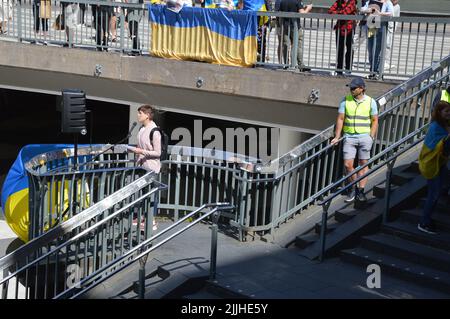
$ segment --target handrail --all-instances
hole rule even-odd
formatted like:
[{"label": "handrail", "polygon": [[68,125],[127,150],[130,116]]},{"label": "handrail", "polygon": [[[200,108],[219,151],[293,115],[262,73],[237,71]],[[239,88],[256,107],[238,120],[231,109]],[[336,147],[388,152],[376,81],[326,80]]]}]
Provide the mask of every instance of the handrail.
[{"label": "handrail", "polygon": [[[363,169],[370,165],[376,160],[390,152],[421,132],[425,130],[429,126],[429,122],[427,124],[413,132],[409,134],[405,137],[398,141],[370,159],[366,164],[357,167],[350,173],[340,179],[333,184],[327,187],[326,190],[329,190],[334,188],[346,181],[350,177],[356,174]],[[342,193],[350,188],[358,182],[366,177],[367,177],[380,168],[385,165],[389,161],[393,158],[388,158],[390,159],[384,161],[384,163],[380,163],[374,168],[372,168],[367,172],[348,184],[332,194],[322,201],[317,204],[322,206],[329,202]],[[419,138],[407,148],[404,149],[395,155],[392,156],[395,158],[407,151],[419,143],[423,140],[423,138]]]},{"label": "handrail", "polygon": [[[303,13],[291,12],[269,11],[257,11],[257,16],[264,16],[273,17],[288,18],[323,19],[338,20],[363,21],[368,19],[368,17],[364,15],[349,15],[339,14],[317,13]],[[410,22],[427,23],[425,22],[434,23],[448,23],[450,18],[444,17],[407,17],[403,16],[397,17],[382,16],[378,16],[380,22]]]},{"label": "handrail", "polygon": [[[418,138],[412,143],[389,157],[349,183],[344,187],[335,192],[319,203],[323,210],[320,237],[320,251],[319,260],[323,261],[325,254],[325,249],[327,233],[326,229],[328,217],[328,209],[333,199],[347,190],[352,187],[361,180],[371,175],[387,164],[389,167],[388,177],[389,176],[395,161],[399,156],[408,151],[423,141],[425,137],[423,136]],[[411,133],[399,141],[385,149],[378,157],[388,154],[410,139],[415,137],[424,131],[428,127],[430,123],[428,123]],[[332,185],[335,188],[351,176],[357,173],[369,165],[373,163],[375,159],[371,159],[364,165],[360,166]],[[386,222],[389,208],[389,199],[388,187],[390,187],[390,182],[389,177],[386,181],[387,189],[386,187],[385,206],[385,210],[383,213],[383,222]]]},{"label": "handrail", "polygon": [[[212,203],[208,204],[205,204],[155,235],[154,235],[116,259],[114,261],[93,273],[89,276],[74,284],[74,286],[54,297],[54,299],[64,298],[74,290],[77,290],[82,285],[90,281],[95,283],[94,284],[78,292],[74,295],[69,297],[72,299],[80,296],[112,276],[126,268],[138,260],[146,255],[192,227],[216,212],[216,211],[233,209],[234,207],[227,203]],[[171,235],[162,241],[148,248],[130,261],[114,271],[103,276],[108,269],[113,268],[120,262],[132,254],[149,245],[153,241],[170,231],[196,214],[209,207],[213,207],[214,205],[215,208],[194,221],[179,231]]]},{"label": "handrail", "polygon": [[[21,268],[17,270],[8,276],[0,280],[0,284],[4,283],[18,274],[24,270],[36,264],[40,261],[48,257],[54,253],[54,251],[60,250],[73,242],[78,239],[88,234],[99,226],[109,221],[129,208],[133,206],[137,203],[157,192],[161,189],[165,189],[160,187],[152,189],[149,193],[147,193],[141,196],[137,199],[116,211],[112,214],[74,236],[58,246],[53,248],[45,254],[30,262]],[[95,216],[91,218],[90,219],[95,218]]]},{"label": "handrail", "polygon": [[[304,165],[314,159],[319,157],[325,152],[336,145],[330,144],[301,161],[279,175],[275,176],[271,178],[250,179],[236,175],[235,177],[240,180],[244,180],[251,183],[262,182],[275,181],[279,180],[293,171]],[[387,114],[399,108],[405,101],[412,100],[416,97],[421,95],[423,90],[425,90],[434,86],[435,84],[434,82],[428,84],[422,88],[422,90],[415,92],[408,96],[402,101],[395,104],[390,108],[380,113],[379,118],[380,119],[384,118]],[[449,75],[444,75],[435,81],[439,81],[443,79]],[[338,141],[338,143],[344,139],[342,136]],[[292,160],[293,159],[299,156],[291,156]]]},{"label": "handrail", "polygon": [[119,191],[107,197],[64,222],[58,225],[27,243],[11,253],[1,258],[0,259],[0,270],[10,266],[12,261],[15,261],[19,258],[27,256],[31,253],[43,247],[60,236],[61,234],[66,233],[82,225],[86,222],[98,216],[115,205],[122,200],[146,186],[155,183],[159,185],[158,188],[163,187],[162,184],[154,179],[156,173],[148,172],[143,176],[131,183],[127,185]]},{"label": "handrail", "polygon": [[[450,66],[450,55],[447,55],[446,57],[420,72],[411,78],[380,96],[376,98],[377,101],[381,101],[386,103],[379,103],[383,105],[394,98],[399,96],[418,85],[421,81],[428,79],[432,75],[441,71],[446,67]],[[258,165],[256,169],[260,172],[269,173],[273,173],[264,171],[264,166],[272,166],[274,162],[279,162],[282,164],[307,152],[326,140],[334,131],[334,124],[308,140],[304,142],[290,151],[276,159],[272,160],[270,164],[262,165]],[[381,115],[393,109],[391,108],[380,114]],[[316,142],[317,138],[320,141]]]}]

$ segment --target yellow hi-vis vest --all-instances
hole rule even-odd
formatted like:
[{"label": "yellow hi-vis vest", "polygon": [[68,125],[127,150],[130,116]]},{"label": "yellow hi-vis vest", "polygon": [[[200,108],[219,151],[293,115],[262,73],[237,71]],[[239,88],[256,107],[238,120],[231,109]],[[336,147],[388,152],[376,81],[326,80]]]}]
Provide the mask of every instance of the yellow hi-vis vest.
[{"label": "yellow hi-vis vest", "polygon": [[364,101],[358,104],[354,99],[352,95],[347,95],[345,102],[345,117],[343,131],[349,134],[359,134],[370,133],[371,123],[370,114],[371,108],[372,98],[367,95]]},{"label": "yellow hi-vis vest", "polygon": [[450,94],[446,91],[448,90],[443,90],[441,96],[441,101],[446,101],[444,102],[450,103]]}]

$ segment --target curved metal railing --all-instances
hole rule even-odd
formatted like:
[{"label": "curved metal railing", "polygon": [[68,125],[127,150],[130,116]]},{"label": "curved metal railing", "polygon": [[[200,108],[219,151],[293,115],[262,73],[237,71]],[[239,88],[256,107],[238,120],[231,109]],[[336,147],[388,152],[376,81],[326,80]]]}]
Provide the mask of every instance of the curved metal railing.
[{"label": "curved metal railing", "polygon": [[119,190],[97,202],[71,218],[58,224],[6,256],[0,258],[0,270],[4,270],[0,282],[2,290],[2,298],[31,299],[52,297],[64,291],[70,286],[72,273],[78,278],[84,278],[125,253],[148,238],[152,236],[153,215],[157,209],[157,193],[167,186],[155,181],[155,173],[149,172]]},{"label": "curved metal railing", "polygon": [[[350,188],[355,186],[359,181],[370,176],[381,169],[387,167],[385,196],[384,198],[385,202],[383,214],[383,223],[387,221],[390,205],[390,178],[393,167],[398,157],[407,152],[413,148],[424,140],[429,124],[429,122],[391,145],[370,159],[366,164],[359,166],[352,172],[343,177],[332,185],[328,186],[326,191],[332,191],[334,192],[318,203],[323,208],[321,230],[320,236],[321,246],[319,258],[321,261],[325,258],[328,215],[328,210],[333,200],[338,196],[347,192]],[[348,181],[350,177],[356,175],[364,168],[372,166],[367,172],[359,176],[351,182],[336,191],[333,191],[342,183]]]},{"label": "curved metal railing", "polygon": [[[268,163],[254,163],[240,167],[227,167],[226,163],[205,162],[201,157],[183,158],[172,154],[169,162],[169,191],[173,193],[164,201],[164,207],[175,211],[191,209],[194,198],[211,194],[211,200],[225,200],[231,202],[236,208],[235,215],[231,216],[232,224],[239,229],[239,237],[242,241],[246,235],[256,232],[261,234],[274,231],[277,226],[314,204],[320,197],[329,195],[329,187],[343,176],[342,155],[342,142],[337,146],[330,145],[331,138],[335,135],[333,125],[316,136],[302,144],[280,158]],[[428,122],[434,99],[449,82],[450,55],[406,81],[376,99],[379,105],[379,131],[373,147],[373,155],[379,154],[388,147],[422,126]],[[226,195],[224,199],[219,196]]]},{"label": "curved metal railing", "polygon": [[[212,227],[211,255],[210,262],[210,279],[214,279],[216,270],[217,236],[217,224],[221,211],[234,208],[227,203],[213,203],[203,205],[173,224],[137,245],[121,256],[117,258],[90,275],[76,282],[68,289],[56,296],[55,299],[66,298],[77,298],[88,292],[103,282],[127,268],[137,261],[142,262],[139,277],[139,297],[144,299],[145,285],[145,265],[148,255],[152,252],[199,223],[211,217],[213,226]],[[185,226],[182,224],[199,214],[200,216]],[[175,230],[180,226],[184,226],[179,231]],[[207,212],[203,211],[208,208],[211,209]]]}]

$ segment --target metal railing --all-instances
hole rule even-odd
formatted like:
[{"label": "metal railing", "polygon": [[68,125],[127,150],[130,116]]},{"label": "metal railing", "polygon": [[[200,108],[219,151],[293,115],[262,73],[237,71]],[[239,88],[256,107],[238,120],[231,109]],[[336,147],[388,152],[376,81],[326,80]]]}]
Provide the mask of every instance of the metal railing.
[{"label": "metal railing", "polygon": [[429,123],[427,123],[421,127],[390,146],[370,159],[366,164],[359,166],[353,171],[334,183],[334,184],[327,187],[327,190],[333,190],[367,167],[372,166],[369,170],[352,181],[347,183],[347,185],[334,192],[323,200],[318,203],[323,208],[320,237],[321,245],[319,258],[322,262],[324,260],[326,248],[327,225],[328,219],[328,210],[333,200],[338,196],[347,192],[350,188],[355,186],[361,180],[368,177],[382,168],[387,167],[385,184],[386,184],[384,200],[385,202],[383,213],[383,223],[387,223],[390,206],[390,180],[395,162],[399,156],[410,150],[424,140]]},{"label": "metal railing", "polygon": [[35,238],[28,243],[0,259],[0,269],[3,273],[0,283],[3,298],[24,299],[51,298],[70,288],[73,282],[89,276],[105,265],[121,256],[152,236],[153,215],[157,209],[157,193],[166,186],[154,180],[155,173],[149,172],[67,220],[61,223]]},{"label": "metal railing", "polygon": [[[187,155],[190,148],[181,148],[171,153],[170,158],[166,163],[169,169],[167,185],[170,195],[161,200],[161,207],[177,213],[191,210],[200,199],[208,197],[208,201],[228,201],[236,207],[235,213],[229,216],[231,224],[238,228],[239,240],[245,240],[246,236],[256,232],[260,234],[273,233],[278,226],[314,204],[319,200],[331,193],[331,186],[343,176],[342,143],[335,147],[329,143],[334,135],[334,126],[330,127],[276,160],[264,164],[253,162],[238,165],[234,162],[199,154],[195,156],[181,156],[179,150],[183,149]],[[378,154],[428,122],[433,100],[449,82],[450,55],[376,99],[379,106],[379,130],[373,146],[373,154]]]},{"label": "metal railing", "polygon": [[[336,43],[340,41],[346,42],[347,36],[341,39],[341,35],[333,30],[334,25],[342,20],[358,23],[368,19],[362,15],[333,15],[317,13],[256,12],[260,21],[271,20],[259,29],[257,66],[296,68],[300,59],[305,67],[320,71],[360,74],[373,74],[378,55],[380,59],[379,75],[392,78],[406,78],[411,77],[430,65],[433,61],[441,59],[450,52],[450,43],[447,28],[450,18],[446,17],[382,17],[376,23],[380,24],[379,33],[369,40],[362,41],[367,38],[367,28],[358,26],[350,36],[359,39],[351,45],[351,66],[338,68]],[[6,10],[11,17],[4,27],[7,33],[1,34],[0,38],[43,44],[74,46],[80,48],[87,48],[141,54],[151,54],[151,32],[147,4],[133,4],[88,0],[76,0],[68,2],[52,0],[40,1],[38,6],[34,0],[12,1],[4,0],[8,5]],[[134,16],[138,22],[133,24],[130,16]]]},{"label": "metal railing", "polygon": [[77,168],[75,168],[74,157],[74,149],[69,148],[38,155],[25,164],[29,179],[29,222],[29,240],[37,237],[53,227],[77,214],[134,181],[146,173],[143,169],[135,166],[133,155],[121,152],[116,152],[112,149],[102,154],[108,146],[97,145],[90,147],[83,147],[78,150]]},{"label": "metal railing", "polygon": [[[430,65],[433,61],[441,59],[450,52],[450,47],[446,33],[450,18],[418,17],[381,17],[376,20],[358,15],[334,15],[314,13],[302,14],[274,12],[257,12],[259,18],[268,17],[272,19],[271,23],[260,28],[258,65],[271,65],[288,68],[298,68],[300,60],[308,68],[347,74],[351,73],[361,75],[378,73],[380,77],[391,78],[406,78],[411,77]],[[350,33],[343,36],[333,28],[336,24],[343,20],[352,22],[358,26]],[[348,43],[350,65],[346,65],[344,50],[340,56],[341,62],[339,68],[337,46],[338,42]],[[360,26],[361,21],[378,25],[378,32],[372,37],[367,38],[367,26]],[[379,68],[375,65],[379,56]]]},{"label": "metal railing", "polygon": [[[143,4],[133,4],[102,1],[79,0],[73,1],[45,0],[37,3],[33,0],[23,0],[19,1],[5,0],[11,3],[12,10],[11,19],[7,25],[7,33],[1,36],[28,42],[47,45],[52,44],[62,45],[70,47],[75,46],[81,48],[92,48],[100,51],[107,50],[122,52],[149,52],[150,26],[148,22],[148,12]],[[137,16],[138,28],[131,23],[132,18],[126,20],[127,14]]]},{"label": "metal railing", "polygon": [[[234,208],[227,203],[215,203],[213,204],[205,204],[179,220],[173,224],[147,239],[124,254],[90,275],[75,283],[70,288],[54,297],[57,298],[76,298],[85,294],[103,282],[129,267],[138,260],[140,264],[139,273],[139,288],[138,295],[142,300],[145,296],[145,266],[149,254],[155,250],[196,225],[210,217],[212,221],[211,232],[212,230],[211,245],[210,272],[210,280],[215,279],[216,273],[218,222],[220,215],[220,211]],[[199,214],[203,214],[201,216],[179,230],[175,231],[177,227]],[[202,212],[207,208],[211,208],[209,212]],[[156,242],[159,238],[162,241]],[[175,232],[170,234],[171,230]]]}]

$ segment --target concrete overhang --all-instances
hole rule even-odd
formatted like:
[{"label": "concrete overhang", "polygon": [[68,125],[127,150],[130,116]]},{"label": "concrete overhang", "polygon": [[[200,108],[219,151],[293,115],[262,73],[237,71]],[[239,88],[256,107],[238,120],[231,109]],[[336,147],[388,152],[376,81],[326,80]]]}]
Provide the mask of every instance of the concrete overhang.
[{"label": "concrete overhang", "polygon": [[[337,105],[344,95],[348,94],[348,88],[344,85],[349,82],[348,78],[255,68],[241,68],[186,61],[168,60],[146,56],[132,57],[115,53],[98,52],[90,50],[33,45],[0,41],[0,86],[10,88],[58,94],[65,88],[82,88],[90,98],[127,104],[136,103],[147,103],[159,106],[163,109],[182,113],[195,114],[262,125],[288,128],[306,132],[317,132],[329,126],[335,121]],[[367,93],[375,97],[394,87],[395,83],[367,81]],[[313,104],[307,103],[312,90],[320,90],[320,98]]]}]

